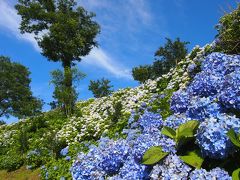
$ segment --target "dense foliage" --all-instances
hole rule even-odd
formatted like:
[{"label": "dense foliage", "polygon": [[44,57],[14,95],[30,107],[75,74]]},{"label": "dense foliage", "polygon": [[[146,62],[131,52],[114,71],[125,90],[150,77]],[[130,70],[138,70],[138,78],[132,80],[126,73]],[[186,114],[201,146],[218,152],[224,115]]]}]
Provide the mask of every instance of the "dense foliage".
[{"label": "dense foliage", "polygon": [[74,64],[74,61],[81,61],[82,56],[88,55],[92,48],[97,46],[97,43],[95,39],[100,30],[99,24],[92,20],[95,14],[87,12],[83,7],[77,7],[77,2],[74,0],[50,0],[46,1],[38,0],[18,0],[18,4],[15,6],[19,15],[21,15],[22,19],[20,27],[21,33],[34,33],[34,34],[39,46],[42,50],[42,54],[50,60],[55,62],[60,61],[64,69],[64,89],[63,87],[61,93],[64,97],[69,96],[69,98],[62,98],[64,105],[71,109],[64,110],[72,113],[74,104],[72,100],[76,94],[72,86],[73,76],[72,78],[71,68]]},{"label": "dense foliage", "polygon": [[98,98],[110,95],[113,91],[111,88],[114,86],[110,85],[110,80],[102,78],[101,80],[95,80],[97,81],[92,80],[90,81],[90,85],[88,87],[89,90],[92,91],[93,94],[95,98]]},{"label": "dense foliage", "polygon": [[24,66],[18,63],[11,62],[9,57],[0,56],[0,117],[6,116],[7,117],[11,115],[22,118],[25,117],[35,115],[40,112],[41,112],[42,104],[41,100],[33,96],[30,88],[30,84],[31,80],[29,76],[30,74],[29,70]]},{"label": "dense foliage", "polygon": [[168,38],[166,38],[167,42],[156,51],[155,54],[156,59],[152,65],[145,65],[143,66],[141,65],[132,69],[132,74],[133,78],[141,83],[143,83],[149,79],[155,79],[163,75],[169,73],[170,69],[176,67],[178,62],[186,57],[188,51],[186,46],[189,42],[182,41],[178,38],[177,37],[174,41]]},{"label": "dense foliage", "polygon": [[[51,72],[52,80],[51,79],[51,84],[53,84],[55,88],[53,93],[53,97],[56,101],[51,102],[50,104],[52,108],[53,109],[57,108],[61,108],[65,115],[71,115],[75,102],[76,104],[77,96],[78,95],[76,89],[76,88],[79,83],[79,81],[85,77],[86,75],[78,70],[76,67],[72,68],[73,69],[68,68],[65,71],[65,79],[64,76],[64,72],[58,69]],[[71,77],[72,79],[72,87],[70,88],[66,88],[64,81],[69,78],[67,77]]]},{"label": "dense foliage", "polygon": [[216,45],[216,50],[224,52],[230,54],[239,54],[240,52],[240,5],[238,5],[237,9],[233,11],[230,13],[226,14],[220,19],[219,23],[216,27],[216,28],[218,31],[216,42],[215,42],[217,46]]}]

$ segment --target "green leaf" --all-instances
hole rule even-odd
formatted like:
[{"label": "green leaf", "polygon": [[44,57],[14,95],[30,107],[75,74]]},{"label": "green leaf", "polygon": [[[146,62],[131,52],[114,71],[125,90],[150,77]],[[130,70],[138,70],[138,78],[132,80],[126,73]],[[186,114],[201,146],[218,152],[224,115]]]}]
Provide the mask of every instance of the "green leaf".
[{"label": "green leaf", "polygon": [[185,156],[180,156],[180,159],[184,161],[185,163],[190,165],[198,169],[200,169],[202,164],[204,160],[203,156],[202,158],[200,152],[195,150],[196,151],[187,152],[189,153]]},{"label": "green leaf", "polygon": [[240,168],[236,169],[234,172],[233,170],[232,176],[232,180],[240,180]]},{"label": "green leaf", "polygon": [[177,138],[178,139],[182,138],[183,137],[187,137],[185,138],[190,137],[194,137],[194,133],[192,129],[191,128],[187,128],[181,131],[178,131]]},{"label": "green leaf", "polygon": [[175,138],[176,134],[175,130],[169,127],[164,126],[162,129],[161,133],[164,135],[165,135],[173,139]]},{"label": "green leaf", "polygon": [[237,135],[234,131],[233,129],[230,129],[227,134],[229,138],[234,145],[238,147],[240,147],[240,141],[237,136]]},{"label": "green leaf", "polygon": [[158,162],[163,159],[167,154],[168,156],[168,153],[162,151],[162,148],[159,146],[155,146],[150,148],[145,152],[145,153],[143,157],[142,164],[148,165],[152,165]]},{"label": "green leaf", "polygon": [[176,131],[176,136],[177,140],[179,140],[184,137],[194,137],[194,134],[199,125],[199,121],[194,120],[190,120],[192,121],[189,121],[181,125],[180,125]]}]

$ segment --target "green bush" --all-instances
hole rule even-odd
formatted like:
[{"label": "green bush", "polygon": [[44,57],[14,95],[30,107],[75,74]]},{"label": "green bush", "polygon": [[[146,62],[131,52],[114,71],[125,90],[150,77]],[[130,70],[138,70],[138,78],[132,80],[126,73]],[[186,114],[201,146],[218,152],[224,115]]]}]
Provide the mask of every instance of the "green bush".
[{"label": "green bush", "polygon": [[218,26],[217,24],[216,28],[218,32],[216,43],[216,51],[219,51],[230,54],[239,54],[240,52],[240,5],[238,5],[237,9],[228,14],[224,15],[220,20]]},{"label": "green bush", "polygon": [[12,171],[18,169],[22,166],[24,162],[22,157],[16,153],[14,152],[9,152],[8,154],[0,156],[0,169],[3,169],[8,171]]}]

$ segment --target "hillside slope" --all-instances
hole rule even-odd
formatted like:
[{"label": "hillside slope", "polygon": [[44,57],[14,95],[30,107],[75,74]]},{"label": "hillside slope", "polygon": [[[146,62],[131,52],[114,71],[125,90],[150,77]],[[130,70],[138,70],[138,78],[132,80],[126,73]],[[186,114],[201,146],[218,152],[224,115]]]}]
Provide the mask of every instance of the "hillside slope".
[{"label": "hillside slope", "polygon": [[[135,88],[127,88],[114,92],[111,96],[95,99],[90,99],[86,101],[81,101],[77,103],[77,110],[75,116],[66,118],[57,110],[44,113],[40,116],[23,120],[13,124],[0,126],[0,133],[1,137],[0,142],[1,149],[0,158],[5,160],[1,162],[3,168],[6,161],[10,162],[7,168],[10,170],[17,168],[24,164],[31,169],[39,166],[45,164],[42,170],[43,177],[53,179],[57,179],[61,177],[71,178],[69,170],[75,158],[80,151],[88,151],[89,144],[99,144],[97,140],[101,137],[109,137],[115,139],[126,138],[126,134],[122,130],[129,128],[129,118],[136,120],[146,110],[160,114],[163,120],[174,113],[170,108],[170,100],[174,91],[181,89],[185,89],[189,84],[193,78],[200,70],[201,63],[212,50],[214,43],[201,48],[196,46],[189,55],[179,63],[175,69],[171,69],[169,73],[155,80],[150,80],[143,84]],[[61,155],[61,150],[66,146],[70,156],[66,158],[65,156]],[[19,151],[23,153],[22,156],[16,155]]]}]

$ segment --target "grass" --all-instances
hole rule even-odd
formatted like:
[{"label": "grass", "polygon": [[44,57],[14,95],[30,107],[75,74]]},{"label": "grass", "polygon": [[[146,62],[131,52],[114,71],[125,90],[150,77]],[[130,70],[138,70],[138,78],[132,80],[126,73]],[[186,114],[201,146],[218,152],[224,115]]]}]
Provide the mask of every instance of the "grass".
[{"label": "grass", "polygon": [[10,172],[4,171],[6,170],[1,170],[0,173],[0,180],[40,180],[40,175],[39,177],[40,171],[40,169],[32,170],[27,170],[26,167],[21,167],[21,168],[15,171]]}]

